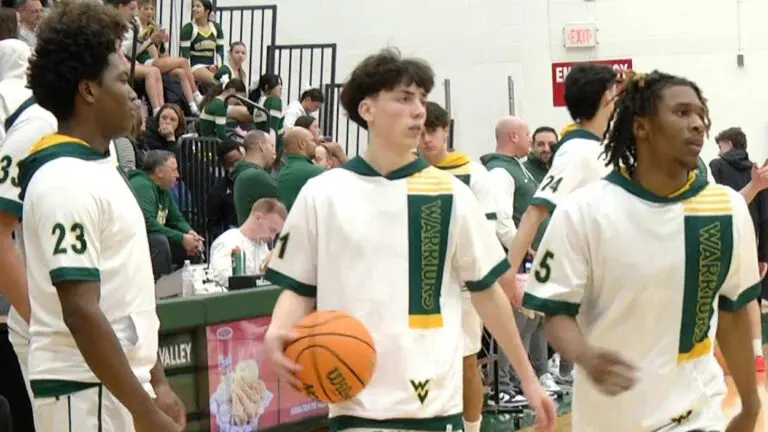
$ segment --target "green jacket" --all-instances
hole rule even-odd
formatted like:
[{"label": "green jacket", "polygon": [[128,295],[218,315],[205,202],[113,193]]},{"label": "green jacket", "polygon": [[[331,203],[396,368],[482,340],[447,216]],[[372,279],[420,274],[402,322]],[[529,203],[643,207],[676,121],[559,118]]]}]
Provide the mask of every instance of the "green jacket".
[{"label": "green jacket", "polygon": [[529,154],[526,160],[523,164],[524,166],[534,178],[539,185],[542,182],[545,176],[549,169],[549,164],[546,164]]},{"label": "green jacket", "polygon": [[238,225],[242,225],[250,214],[253,204],[261,198],[277,198],[277,192],[275,179],[263,168],[248,161],[242,160],[235,164],[231,175],[234,182],[234,199],[235,209],[238,221]]},{"label": "green jacket", "polygon": [[[480,159],[489,172],[495,169],[503,169],[508,173],[514,182],[514,190],[512,214],[512,218],[516,227],[519,227],[522,216],[530,204],[539,185],[539,180],[528,170],[526,166],[517,159],[507,155],[496,153],[483,155]],[[534,250],[538,247],[546,227],[548,219],[539,226],[532,246]],[[509,202],[509,197],[501,197],[502,202]],[[508,213],[509,209],[503,209],[503,213]],[[505,189],[501,189],[503,194]]]},{"label": "green jacket", "polygon": [[139,170],[134,170],[128,174],[128,179],[143,213],[148,234],[163,234],[170,240],[181,244],[183,235],[191,230],[190,226],[184,219],[170,192],[162,189],[154,183],[150,177],[144,172]]},{"label": "green jacket", "polygon": [[285,159],[286,163],[279,173],[277,181],[277,199],[284,204],[289,212],[301,189],[306,183],[310,179],[324,172],[323,168],[313,163],[312,160],[301,154],[290,153],[286,155]]}]

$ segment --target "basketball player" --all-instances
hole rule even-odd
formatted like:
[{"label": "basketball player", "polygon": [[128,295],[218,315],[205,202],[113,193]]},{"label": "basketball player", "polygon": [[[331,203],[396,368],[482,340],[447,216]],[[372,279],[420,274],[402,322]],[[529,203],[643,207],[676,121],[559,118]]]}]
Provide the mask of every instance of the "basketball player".
[{"label": "basketball player", "polygon": [[[606,137],[605,154],[614,170],[604,179],[582,188],[567,198],[553,215],[536,256],[524,300],[524,307],[544,313],[547,335],[557,350],[578,364],[573,399],[573,431],[631,430],[662,431],[723,430],[724,422],[721,405],[725,392],[723,373],[712,352],[715,336],[731,370],[742,404],[742,411],[729,425],[727,431],[753,431],[760,406],[754,370],[746,305],[761,293],[754,230],[744,198],[730,188],[710,184],[694,170],[710,123],[707,106],[698,87],[688,80],[656,71],[648,75],[629,73],[617,100],[614,121]],[[636,252],[627,254],[627,243]]]},{"label": "basketball player", "polygon": [[125,23],[114,9],[95,2],[69,2],[58,5],[40,27],[35,59],[31,61],[29,84],[39,105],[53,114],[58,121],[58,133],[46,136],[34,145],[19,167],[19,182],[21,189],[24,245],[31,312],[29,367],[30,384],[34,393],[38,432],[86,430],[120,431],[181,431],[183,412],[176,411],[176,424],[150,397],[170,392],[157,358],[159,324],[155,310],[154,287],[146,233],[141,211],[123,176],[115,168],[108,155],[109,139],[129,129],[131,120],[131,94],[127,74],[114,45],[124,32]]},{"label": "basketball player", "polygon": [[[441,106],[434,102],[426,102],[426,116],[423,135],[418,147],[419,154],[431,165],[455,176],[470,188],[480,205],[491,227],[495,230],[496,212],[499,206],[491,177],[483,165],[472,161],[466,154],[456,151],[449,152],[447,139],[450,125],[449,115]],[[469,290],[462,289],[462,326],[464,338],[463,379],[463,412],[465,432],[479,432],[481,426],[484,389],[479,369],[477,354],[480,350],[482,342],[482,324],[472,304]]]},{"label": "basketball player", "polygon": [[[413,154],[424,128],[425,100],[435,81],[431,68],[421,60],[401,58],[396,51],[386,50],[367,58],[355,68],[340,94],[342,103],[351,119],[368,130],[369,142],[365,155],[352,159],[338,169],[328,171],[308,181],[299,194],[279,238],[265,277],[284,288],[274,309],[271,324],[265,338],[273,363],[282,377],[299,386],[291,372],[299,368],[282,354],[292,325],[314,309],[347,311],[362,321],[371,332],[379,355],[374,373],[366,389],[349,401],[330,405],[331,430],[462,430],[462,282],[471,292],[473,306],[519,372],[531,406],[537,411],[537,425],[543,430],[551,430],[555,421],[554,404],[539,384],[523,349],[509,303],[496,281],[510,267],[494,233],[470,189],[454,176],[432,167]],[[346,264],[343,272],[334,270],[339,262]]]}]

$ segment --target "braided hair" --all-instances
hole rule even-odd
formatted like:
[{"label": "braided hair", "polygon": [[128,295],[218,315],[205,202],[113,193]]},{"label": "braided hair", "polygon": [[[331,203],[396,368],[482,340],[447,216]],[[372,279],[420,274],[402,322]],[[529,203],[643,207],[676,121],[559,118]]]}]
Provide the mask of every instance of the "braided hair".
[{"label": "braided hair", "polygon": [[615,107],[609,122],[610,127],[606,131],[604,137],[604,148],[603,155],[607,156],[606,166],[612,166],[616,169],[625,168],[631,176],[637,163],[636,141],[633,131],[634,116],[645,117],[656,113],[656,103],[660,99],[662,91],[671,86],[687,86],[694,90],[705,109],[704,125],[707,132],[711,125],[708,107],[700,89],[695,83],[687,79],[654,70],[649,75],[630,71],[621,77]]}]

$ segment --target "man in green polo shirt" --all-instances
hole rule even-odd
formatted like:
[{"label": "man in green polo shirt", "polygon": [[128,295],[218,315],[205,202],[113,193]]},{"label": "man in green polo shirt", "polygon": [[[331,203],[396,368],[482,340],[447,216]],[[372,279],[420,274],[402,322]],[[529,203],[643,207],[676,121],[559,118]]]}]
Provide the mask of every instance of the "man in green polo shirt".
[{"label": "man in green polo shirt", "polygon": [[248,217],[255,202],[262,198],[277,198],[276,181],[267,170],[275,160],[275,132],[266,133],[260,130],[251,130],[245,137],[243,143],[245,150],[245,158],[236,163],[232,171],[232,176],[234,183],[234,198],[235,210],[238,221],[238,225],[242,225]]},{"label": "man in green polo shirt", "polygon": [[290,210],[301,189],[308,180],[324,172],[323,168],[313,162],[317,145],[311,132],[303,127],[295,127],[287,130],[284,134],[283,141],[286,154],[286,164],[280,171],[277,182],[277,198]]},{"label": "man in green polo shirt", "polygon": [[532,136],[532,145],[531,150],[524,164],[524,165],[539,184],[543,181],[544,177],[549,169],[551,163],[552,153],[552,147],[557,143],[558,137],[556,130],[548,126],[541,126],[536,129]]}]

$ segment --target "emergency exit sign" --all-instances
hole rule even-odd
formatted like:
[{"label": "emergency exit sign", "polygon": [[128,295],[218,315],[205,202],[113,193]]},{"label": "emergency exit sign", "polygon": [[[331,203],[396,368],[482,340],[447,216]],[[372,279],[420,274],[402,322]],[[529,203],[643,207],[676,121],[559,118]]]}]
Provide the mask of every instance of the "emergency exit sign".
[{"label": "emergency exit sign", "polygon": [[563,28],[563,43],[565,48],[590,48],[598,45],[597,34],[598,30],[596,24],[592,23],[579,23],[577,24],[566,24]]}]

